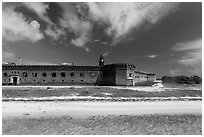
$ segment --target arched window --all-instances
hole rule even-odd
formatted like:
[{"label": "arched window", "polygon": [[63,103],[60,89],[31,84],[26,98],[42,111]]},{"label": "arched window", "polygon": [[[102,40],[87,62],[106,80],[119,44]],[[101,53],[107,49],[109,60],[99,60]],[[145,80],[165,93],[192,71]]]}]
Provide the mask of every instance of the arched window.
[{"label": "arched window", "polygon": [[70,75],[71,75],[72,78],[74,75],[73,71]]},{"label": "arched window", "polygon": [[23,72],[23,76],[26,77],[27,77],[27,72]]},{"label": "arched window", "polygon": [[54,73],[56,72],[52,73],[52,77],[56,77],[56,73]]},{"label": "arched window", "polygon": [[80,77],[84,77],[84,73],[80,73]]},{"label": "arched window", "polygon": [[7,77],[7,73],[4,73],[4,77]]},{"label": "arched window", "polygon": [[65,73],[63,71],[61,74],[61,77],[65,77]]},{"label": "arched window", "polygon": [[37,73],[32,73],[32,75],[33,77],[37,77]]},{"label": "arched window", "polygon": [[43,77],[46,77],[47,75],[44,71],[42,74]]},{"label": "arched window", "polygon": [[94,72],[90,72],[90,76],[93,77],[95,76]]}]

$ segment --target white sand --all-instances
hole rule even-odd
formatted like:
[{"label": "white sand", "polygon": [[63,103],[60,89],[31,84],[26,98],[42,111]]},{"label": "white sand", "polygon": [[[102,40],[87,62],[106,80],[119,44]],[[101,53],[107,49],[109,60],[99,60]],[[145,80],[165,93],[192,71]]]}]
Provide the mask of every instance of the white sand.
[{"label": "white sand", "polygon": [[85,101],[87,102],[2,102],[2,116],[4,120],[4,118],[27,117],[56,117],[61,116],[84,117],[96,115],[132,115],[155,114],[202,114],[202,101],[175,101],[153,102],[91,102]]}]

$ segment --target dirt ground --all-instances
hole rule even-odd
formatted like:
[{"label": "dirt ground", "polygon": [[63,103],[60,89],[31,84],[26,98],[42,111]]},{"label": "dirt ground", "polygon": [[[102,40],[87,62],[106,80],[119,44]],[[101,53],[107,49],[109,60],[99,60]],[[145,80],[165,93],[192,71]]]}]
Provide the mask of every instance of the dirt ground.
[{"label": "dirt ground", "polygon": [[2,131],[3,135],[202,135],[202,115],[147,115],[139,116],[125,115],[113,116],[115,115],[102,116],[96,115],[98,116],[91,116],[87,118],[75,118],[67,116],[62,117],[48,118],[40,117],[42,118],[27,118],[3,119],[2,127]]},{"label": "dirt ground", "polygon": [[184,134],[188,135],[195,134],[202,134],[202,101],[172,101],[150,102],[85,102],[3,102],[2,115],[2,130],[4,135],[11,134],[17,135],[21,134],[26,135],[37,135],[42,134],[53,135],[51,134],[59,135],[64,134],[68,135],[71,134],[82,135],[86,134],[101,135],[114,135],[149,134],[153,135],[158,134],[166,135],[170,134],[177,135]]},{"label": "dirt ground", "polygon": [[192,87],[187,86],[187,87],[183,86],[167,85],[168,86],[163,85],[165,86],[145,87],[111,87],[105,86],[107,87],[95,86],[60,86],[62,87],[53,86],[31,87],[33,86],[27,87],[23,87],[19,86],[13,87],[14,86],[6,87],[2,86],[2,98],[15,98],[22,97],[20,98],[39,97],[49,97],[56,96],[54,97],[65,96],[82,96],[103,97],[113,97],[111,98],[120,97],[202,97],[202,90],[201,86],[195,86],[197,87],[191,86]]},{"label": "dirt ground", "polygon": [[202,101],[161,101],[157,102],[153,101],[142,102],[105,102],[97,101],[99,102],[85,101],[72,101],[74,102],[66,101],[37,102],[35,101],[27,102],[17,101],[12,102],[2,102],[2,117],[5,118],[17,117],[15,118],[23,117],[21,118],[28,117],[32,118],[47,117],[56,117],[67,116],[78,117],[82,118],[95,115],[135,115],[156,114],[202,114]]},{"label": "dirt ground", "polygon": [[[3,100],[2,105],[2,134],[5,135],[202,135],[202,86],[198,86],[162,85],[163,86],[149,87],[113,87],[79,86],[57,87],[53,86],[31,87],[27,86],[23,87],[18,86],[14,87],[2,87],[2,96]],[[136,102],[131,100],[127,101],[121,98],[151,98],[151,97],[161,99],[158,101],[154,101],[155,99],[148,101],[138,101]],[[83,100],[78,102],[74,101],[68,101],[63,104],[63,101],[58,101],[54,98],[62,98],[85,98],[84,103]],[[95,101],[91,102],[85,97],[104,98],[111,98],[111,101]],[[24,101],[27,99],[45,99],[47,98],[52,98],[52,101],[48,102],[44,101]],[[161,98],[167,98],[179,98],[179,100],[171,100],[162,101]],[[196,99],[196,101],[188,100],[180,100],[182,97],[187,98]],[[14,100],[22,97],[23,101],[14,101]],[[114,100],[119,97],[119,102]],[[86,117],[83,116],[87,113]]]}]

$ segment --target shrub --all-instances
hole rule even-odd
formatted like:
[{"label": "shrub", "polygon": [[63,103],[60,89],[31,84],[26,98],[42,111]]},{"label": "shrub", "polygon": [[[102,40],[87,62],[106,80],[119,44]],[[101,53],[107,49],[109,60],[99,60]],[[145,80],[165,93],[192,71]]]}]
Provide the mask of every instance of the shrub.
[{"label": "shrub", "polygon": [[202,82],[202,81],[201,77],[197,76],[188,77],[186,76],[177,76],[173,77],[167,76],[163,76],[162,79],[162,83],[171,83],[186,84],[201,84]]}]

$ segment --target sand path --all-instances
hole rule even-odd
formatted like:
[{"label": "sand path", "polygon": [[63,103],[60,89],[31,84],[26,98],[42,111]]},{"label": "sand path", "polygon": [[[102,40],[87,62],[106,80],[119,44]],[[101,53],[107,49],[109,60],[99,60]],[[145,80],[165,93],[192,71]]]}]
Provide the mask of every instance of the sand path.
[{"label": "sand path", "polygon": [[82,117],[86,117],[96,115],[132,115],[155,114],[201,114],[202,112],[202,101],[167,101],[145,102],[87,102],[89,101],[81,102],[63,102],[59,101],[61,102],[2,102],[2,116],[4,120],[4,118],[27,117],[58,117],[63,116]]}]

